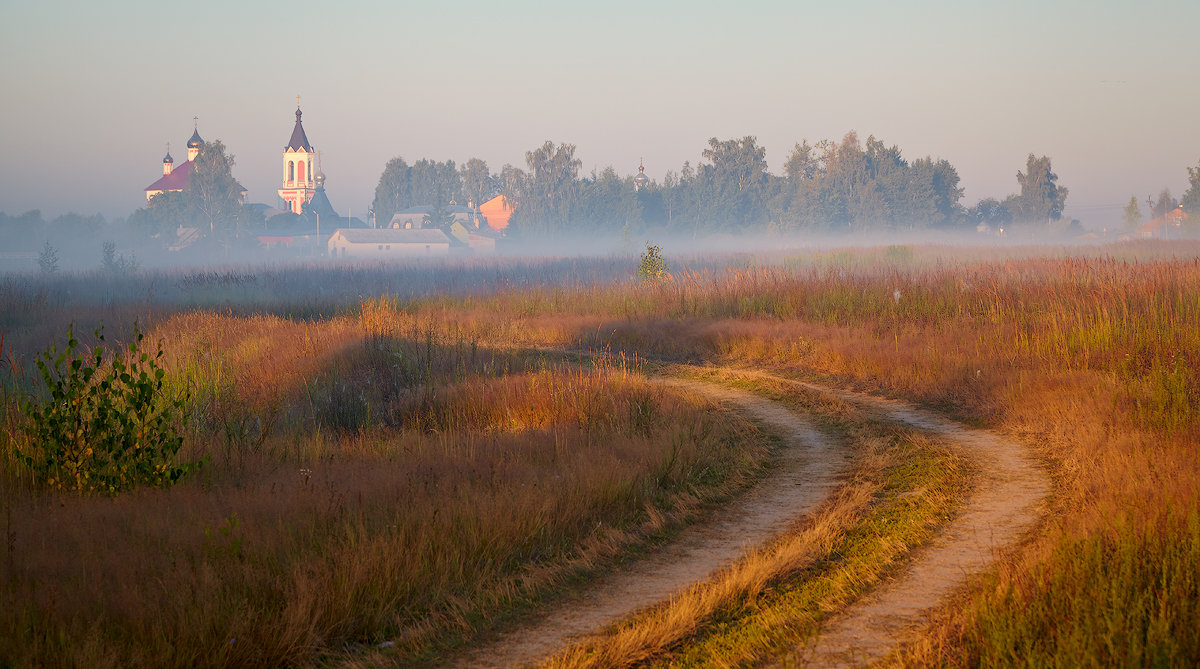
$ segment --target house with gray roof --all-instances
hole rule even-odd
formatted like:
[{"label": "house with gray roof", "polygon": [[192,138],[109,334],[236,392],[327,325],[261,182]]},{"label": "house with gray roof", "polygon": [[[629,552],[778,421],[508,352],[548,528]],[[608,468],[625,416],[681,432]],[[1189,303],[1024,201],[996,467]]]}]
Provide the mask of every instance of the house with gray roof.
[{"label": "house with gray roof", "polygon": [[441,229],[405,229],[401,228],[371,229],[338,228],[328,240],[329,255],[336,258],[379,259],[447,256],[452,242]]}]

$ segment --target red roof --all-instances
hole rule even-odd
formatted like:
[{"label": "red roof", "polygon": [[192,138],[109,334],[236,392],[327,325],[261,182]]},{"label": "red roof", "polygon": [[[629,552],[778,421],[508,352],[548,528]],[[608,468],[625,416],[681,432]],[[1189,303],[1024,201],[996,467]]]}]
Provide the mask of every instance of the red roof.
[{"label": "red roof", "polygon": [[189,181],[190,173],[193,162],[189,160],[173,168],[172,172],[168,175],[163,176],[149,186],[144,189],[147,191],[163,191],[182,190],[186,189]]},{"label": "red roof", "polygon": [[1149,221],[1139,228],[1138,232],[1144,236],[1155,236],[1161,233],[1165,234],[1164,229],[1172,225],[1177,226],[1189,218],[1186,212],[1182,210],[1181,206],[1161,216]]},{"label": "red roof", "polygon": [[[186,190],[190,179],[190,171],[195,161],[187,161],[174,168],[171,174],[164,176],[144,189],[146,191],[163,191]],[[241,192],[246,192],[246,188],[235,180],[235,183]]]}]

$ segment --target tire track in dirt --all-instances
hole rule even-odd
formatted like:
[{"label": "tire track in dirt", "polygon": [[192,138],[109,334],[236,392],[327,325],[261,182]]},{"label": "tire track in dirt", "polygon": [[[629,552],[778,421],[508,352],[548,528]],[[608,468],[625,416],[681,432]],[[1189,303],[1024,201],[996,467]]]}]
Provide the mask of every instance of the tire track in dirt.
[{"label": "tire track in dirt", "polygon": [[695,381],[671,380],[665,383],[737,406],[755,419],[780,429],[786,443],[773,458],[774,465],[756,486],[720,510],[707,522],[684,529],[675,540],[650,555],[590,584],[585,591],[537,620],[505,634],[493,642],[464,653],[452,666],[465,667],[516,667],[530,665],[566,647],[571,641],[587,636],[637,610],[665,600],[683,588],[706,577],[774,537],[806,513],[811,512],[832,493],[850,466],[848,456],[804,419],[781,404],[746,392],[715,384]]},{"label": "tire track in dirt", "polygon": [[876,410],[889,419],[937,433],[960,445],[976,466],[978,472],[958,515],[924,548],[917,550],[912,561],[901,574],[832,617],[823,627],[816,640],[786,657],[774,666],[853,667],[879,661],[897,648],[928,620],[930,612],[955,590],[964,585],[969,575],[983,571],[994,561],[998,551],[1018,541],[1038,521],[1051,481],[1024,446],[989,431],[969,428],[898,400],[892,400],[761,374],[756,374],[836,396],[858,406]]}]

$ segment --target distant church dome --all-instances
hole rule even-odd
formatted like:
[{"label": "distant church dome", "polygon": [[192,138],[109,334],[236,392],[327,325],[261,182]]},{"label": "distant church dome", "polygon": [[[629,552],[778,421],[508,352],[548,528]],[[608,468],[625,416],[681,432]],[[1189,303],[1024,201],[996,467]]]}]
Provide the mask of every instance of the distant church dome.
[{"label": "distant church dome", "polygon": [[198,133],[198,129],[195,129],[191,138],[187,141],[187,146],[189,149],[196,148],[200,148],[203,143],[202,139]]},{"label": "distant church dome", "polygon": [[162,162],[165,164],[173,164],[173,159],[169,152],[168,150],[168,152],[165,156]]},{"label": "distant church dome", "polygon": [[314,178],[315,183],[317,188],[323,188],[325,183],[326,178],[323,172],[318,172]]},{"label": "distant church dome", "polygon": [[638,174],[634,178],[635,189],[639,190],[649,184],[650,180],[644,173],[644,166],[640,160],[639,162]]}]

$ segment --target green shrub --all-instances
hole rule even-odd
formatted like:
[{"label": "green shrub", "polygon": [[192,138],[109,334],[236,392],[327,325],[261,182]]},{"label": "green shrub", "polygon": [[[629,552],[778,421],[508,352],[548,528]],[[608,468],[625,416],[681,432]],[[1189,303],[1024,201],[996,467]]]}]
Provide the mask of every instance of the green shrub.
[{"label": "green shrub", "polygon": [[641,256],[637,271],[639,278],[646,280],[655,280],[670,279],[670,274],[668,268],[664,259],[661,254],[661,247],[649,244],[647,244],[645,253]]},{"label": "green shrub", "polygon": [[50,244],[49,240],[47,240],[38,258],[38,264],[41,272],[45,274],[53,274],[59,272],[59,256],[56,248]]},{"label": "green shrub", "polygon": [[164,354],[160,344],[154,357],[140,349],[144,335],[135,327],[135,340],[129,345],[127,356],[115,354],[107,361],[102,329],[94,331],[99,342],[89,354],[78,350],[79,344],[73,333],[73,326],[68,326],[66,351],[59,352],[53,343],[35,362],[48,393],[44,398],[31,394],[19,399],[20,414],[15,437],[17,459],[27,467],[38,481],[55,488],[80,492],[98,491],[114,494],[142,484],[168,486],[199,464],[176,465],[175,460],[183,440],[179,431],[187,417],[182,408],[189,398],[186,392],[172,398],[163,393],[165,372],[158,363]]}]

